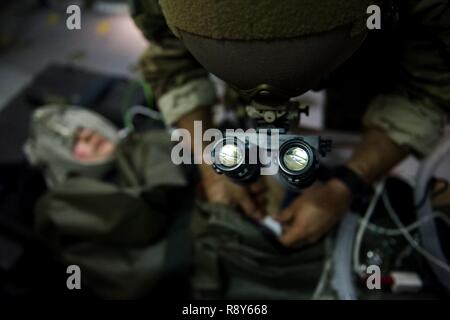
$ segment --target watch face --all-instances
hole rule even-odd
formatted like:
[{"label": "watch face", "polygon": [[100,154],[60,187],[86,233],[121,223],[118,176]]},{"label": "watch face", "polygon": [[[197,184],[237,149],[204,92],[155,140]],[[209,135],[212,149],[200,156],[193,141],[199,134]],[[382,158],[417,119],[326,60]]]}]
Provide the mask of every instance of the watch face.
[{"label": "watch face", "polygon": [[284,166],[288,169],[294,172],[298,172],[302,170],[308,165],[309,161],[309,156],[305,149],[295,146],[286,151],[282,159]]}]

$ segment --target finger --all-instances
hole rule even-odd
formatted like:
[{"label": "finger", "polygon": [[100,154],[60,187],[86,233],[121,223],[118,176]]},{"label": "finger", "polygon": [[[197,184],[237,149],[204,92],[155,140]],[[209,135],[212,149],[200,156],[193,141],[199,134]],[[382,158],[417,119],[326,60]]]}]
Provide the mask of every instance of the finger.
[{"label": "finger", "polygon": [[203,188],[208,202],[213,203],[218,203],[231,206],[233,204],[230,198],[225,193],[221,192],[215,192],[216,188],[208,188],[207,186]]},{"label": "finger", "polygon": [[259,208],[265,207],[267,204],[267,198],[265,194],[260,194],[255,196],[254,195],[254,200],[257,204]]},{"label": "finger", "polygon": [[285,230],[281,236],[280,236],[279,240],[283,245],[288,247],[292,247],[296,246],[304,241],[304,237],[302,233],[302,229],[298,226],[294,224]]},{"label": "finger", "polygon": [[254,200],[257,206],[257,207],[261,213],[261,216],[264,217],[267,215],[267,205],[268,201],[267,201],[266,197],[261,197],[263,198],[255,198]]},{"label": "finger", "polygon": [[262,193],[266,191],[267,189],[267,185],[263,182],[265,181],[260,180],[259,181],[250,185],[249,188],[250,192],[254,194]]},{"label": "finger", "polygon": [[240,205],[246,215],[252,218],[257,220],[262,218],[262,213],[256,206],[254,202],[249,196],[246,192],[242,197],[240,201]]},{"label": "finger", "polygon": [[293,208],[289,207],[284,210],[278,213],[274,218],[280,222],[280,223],[285,224],[291,222],[294,216],[294,212]]}]

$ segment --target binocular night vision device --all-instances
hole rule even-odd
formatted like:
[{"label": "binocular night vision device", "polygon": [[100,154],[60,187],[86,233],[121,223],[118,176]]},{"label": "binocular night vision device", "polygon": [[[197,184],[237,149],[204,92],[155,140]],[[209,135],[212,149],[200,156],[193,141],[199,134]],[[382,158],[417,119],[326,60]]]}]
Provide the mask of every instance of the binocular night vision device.
[{"label": "binocular night vision device", "polygon": [[318,136],[306,136],[287,133],[287,127],[294,122],[298,124],[301,113],[308,113],[307,107],[299,110],[298,103],[289,102],[285,108],[276,108],[255,104],[247,107],[247,114],[257,122],[257,129],[242,131],[227,131],[223,139],[215,143],[211,151],[211,157],[214,169],[220,174],[224,174],[232,180],[239,183],[250,183],[256,180],[260,175],[277,175],[291,189],[301,189],[310,186],[317,178],[321,157],[325,157],[331,150],[332,141]]}]

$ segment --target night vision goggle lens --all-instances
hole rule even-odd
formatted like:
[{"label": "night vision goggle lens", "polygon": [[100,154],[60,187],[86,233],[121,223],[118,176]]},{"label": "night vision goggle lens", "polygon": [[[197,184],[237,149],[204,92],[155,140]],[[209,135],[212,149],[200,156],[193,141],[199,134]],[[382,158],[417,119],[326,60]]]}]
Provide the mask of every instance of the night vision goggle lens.
[{"label": "night vision goggle lens", "polygon": [[308,153],[303,148],[295,146],[296,147],[292,147],[286,151],[282,158],[284,166],[289,170],[296,172],[302,171],[308,164],[310,160],[309,157]]},{"label": "night vision goggle lens", "polygon": [[234,167],[238,165],[242,162],[243,157],[243,153],[242,152],[238,146],[234,144],[226,144],[220,149],[218,157],[219,162],[224,166],[230,168]]}]

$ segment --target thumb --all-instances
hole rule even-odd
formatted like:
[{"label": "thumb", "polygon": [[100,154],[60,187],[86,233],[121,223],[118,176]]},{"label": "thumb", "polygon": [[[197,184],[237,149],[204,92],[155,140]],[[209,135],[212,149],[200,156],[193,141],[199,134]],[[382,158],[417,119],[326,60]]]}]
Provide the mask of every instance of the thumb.
[{"label": "thumb", "polygon": [[294,226],[289,227],[279,238],[280,243],[287,247],[292,247],[296,245],[300,245],[304,241],[304,237],[301,229],[294,225]]},{"label": "thumb", "polygon": [[290,206],[277,214],[274,218],[281,223],[284,224],[288,223],[293,219],[294,215],[294,211],[292,207]]},{"label": "thumb", "polygon": [[296,207],[289,207],[289,208],[280,213],[281,219],[278,220],[283,224],[283,232],[279,239],[279,240],[283,245],[288,247],[292,247],[300,243],[304,240],[303,227],[302,229],[301,219],[299,219],[299,215]]}]

